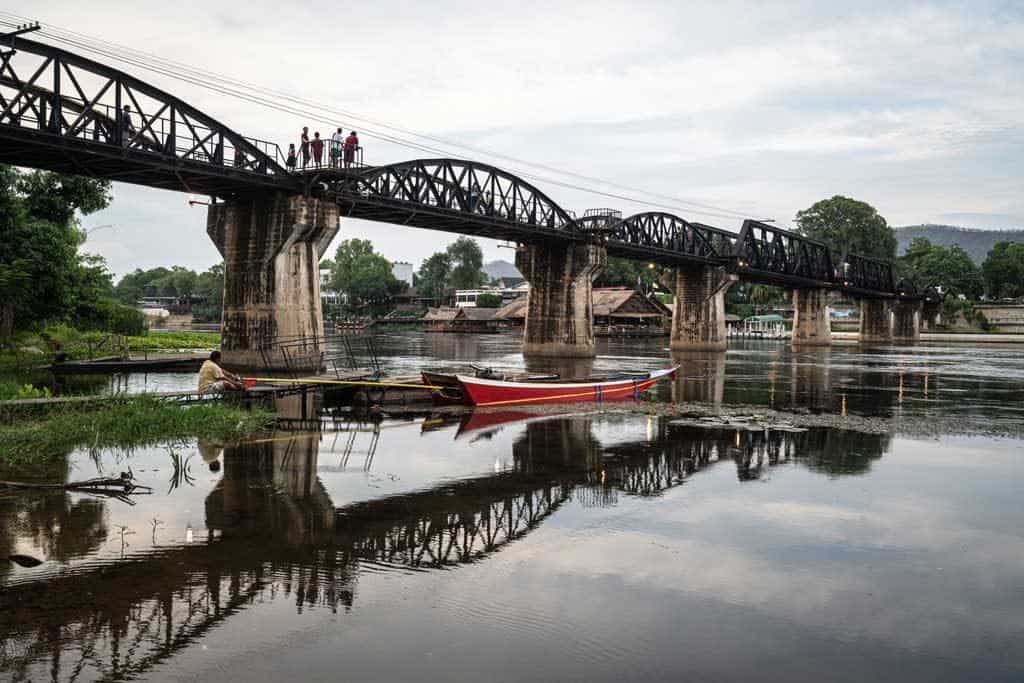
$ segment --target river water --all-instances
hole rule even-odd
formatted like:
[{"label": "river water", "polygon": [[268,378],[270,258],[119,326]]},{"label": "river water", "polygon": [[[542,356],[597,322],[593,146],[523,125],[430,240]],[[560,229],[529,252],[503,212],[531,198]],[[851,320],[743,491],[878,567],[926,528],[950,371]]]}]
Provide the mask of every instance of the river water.
[{"label": "river water", "polygon": [[[603,342],[593,362],[554,364],[559,371],[651,368],[682,361],[680,377],[659,387],[651,404],[579,405],[540,414],[514,410],[463,414],[411,410],[364,417],[341,413],[325,416],[316,432],[307,421],[289,420],[245,443],[186,442],[114,452],[73,451],[44,469],[1,469],[0,479],[66,481],[130,471],[154,493],[123,500],[57,492],[0,496],[0,554],[20,553],[44,560],[39,567],[0,564],[0,675],[16,680],[657,680],[1024,681],[1024,538],[1022,441],[1014,436],[1024,396],[1024,364],[1013,347],[844,347],[795,353],[775,343],[738,345],[725,354],[670,355],[660,340]],[[376,339],[387,371],[410,374],[424,366],[521,365],[514,337],[392,334]],[[777,410],[824,421],[805,430],[725,424],[696,425],[661,408],[674,403],[737,412]],[[316,414],[318,398],[291,397],[277,406],[284,417]],[[132,389],[195,381],[193,376],[149,376],[118,379]]]}]

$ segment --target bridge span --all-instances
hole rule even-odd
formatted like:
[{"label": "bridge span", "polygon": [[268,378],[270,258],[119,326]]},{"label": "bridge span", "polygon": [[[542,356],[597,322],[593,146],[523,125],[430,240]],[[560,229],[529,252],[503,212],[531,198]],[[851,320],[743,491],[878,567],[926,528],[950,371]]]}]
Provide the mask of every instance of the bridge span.
[{"label": "bridge span", "polygon": [[722,349],[725,345],[724,293],[736,281],[765,283],[792,289],[796,308],[794,345],[829,345],[827,302],[837,292],[862,301],[861,338],[871,342],[918,340],[923,308],[941,301],[936,293],[896,279],[892,264],[854,254],[834,254],[821,242],[754,220],[745,220],[738,234],[662,211],[625,216],[610,210],[590,210],[580,216],[562,207],[536,185],[492,165],[460,159],[418,159],[382,165],[288,170],[278,144],[244,136],[184,101],[123,71],[47,44],[11,35],[0,38],[11,47],[0,54],[0,162],[212,197],[206,229],[225,260],[223,347],[226,361],[236,365],[259,365],[260,351],[276,337],[309,339],[315,352],[323,336],[317,262],[347,217],[517,242],[516,264],[532,286],[523,343],[526,354],[563,356],[594,355],[590,284],[610,255],[661,264],[673,295],[672,348]]}]

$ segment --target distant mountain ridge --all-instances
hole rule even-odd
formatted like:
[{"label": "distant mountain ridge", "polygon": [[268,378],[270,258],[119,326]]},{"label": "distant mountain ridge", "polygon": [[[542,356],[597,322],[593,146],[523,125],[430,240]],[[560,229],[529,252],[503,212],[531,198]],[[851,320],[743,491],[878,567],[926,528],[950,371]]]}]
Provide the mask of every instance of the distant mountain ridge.
[{"label": "distant mountain ridge", "polygon": [[522,277],[521,273],[516,269],[515,265],[507,261],[498,259],[487,263],[483,265],[483,270],[489,278],[516,277]]},{"label": "distant mountain ridge", "polygon": [[898,255],[903,255],[914,238],[923,237],[929,240],[932,244],[947,247],[957,244],[968,253],[972,260],[979,265],[984,261],[988,253],[996,243],[1005,241],[1016,242],[1024,242],[1024,230],[980,230],[946,225],[925,224],[899,227],[894,228],[898,244]]}]

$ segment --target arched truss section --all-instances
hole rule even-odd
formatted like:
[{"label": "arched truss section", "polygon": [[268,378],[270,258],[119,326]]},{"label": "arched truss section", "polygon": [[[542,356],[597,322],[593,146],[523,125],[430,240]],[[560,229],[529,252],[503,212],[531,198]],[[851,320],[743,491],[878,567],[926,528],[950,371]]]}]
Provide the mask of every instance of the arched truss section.
[{"label": "arched truss section", "polygon": [[118,70],[52,46],[15,37],[12,48],[0,53],[0,161],[14,164],[203,194],[220,195],[268,186],[290,189],[299,185],[282,166],[277,145],[243,137],[197,109],[159,89]]},{"label": "arched truss section", "polygon": [[[712,263],[721,263],[732,257],[736,235],[704,224],[689,222],[678,216],[661,212],[648,212],[630,216],[601,227],[598,231],[606,236],[609,252],[628,256],[635,255],[645,259],[667,261],[702,261]],[[580,221],[592,220],[596,217],[589,217]]]},{"label": "arched truss section", "polygon": [[872,295],[891,296],[895,295],[899,292],[891,262],[848,253],[841,260],[836,268],[838,283],[841,288],[852,293],[860,293]]},{"label": "arched truss section", "polygon": [[835,272],[830,251],[825,244],[777,227],[753,220],[745,220],[737,239],[735,268],[744,279],[783,286],[793,286],[798,285],[824,287],[831,286],[835,281]]},{"label": "arched truss section", "polygon": [[522,241],[547,237],[565,238],[574,235],[573,218],[535,186],[511,174],[491,166],[471,161],[451,159],[419,159],[369,169],[360,174],[338,180],[328,190],[348,214],[355,217],[460,233]]}]

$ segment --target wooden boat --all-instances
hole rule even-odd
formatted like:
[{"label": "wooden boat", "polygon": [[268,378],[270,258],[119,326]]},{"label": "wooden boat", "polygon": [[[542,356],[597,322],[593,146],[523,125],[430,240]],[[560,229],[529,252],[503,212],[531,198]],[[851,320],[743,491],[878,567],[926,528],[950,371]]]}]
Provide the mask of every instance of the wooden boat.
[{"label": "wooden boat", "polygon": [[584,402],[628,399],[637,397],[661,379],[674,376],[679,366],[637,375],[623,375],[572,381],[528,382],[508,381],[460,375],[456,376],[460,385],[464,402],[469,405],[484,406],[498,406],[515,404]]},{"label": "wooden boat", "polygon": [[[436,402],[442,404],[460,404],[466,402],[456,375],[432,372],[422,370],[421,375],[423,383],[428,386],[439,387],[433,395]],[[501,373],[488,368],[479,368],[472,366],[477,373],[478,377],[508,381],[529,382],[536,382],[556,380],[560,377],[556,374]]]},{"label": "wooden boat", "polygon": [[[472,365],[477,377],[507,381],[534,382],[558,380],[560,376],[556,374],[506,373],[500,372],[487,368],[478,368]],[[421,371],[421,377],[424,384],[428,385],[446,387],[458,387],[459,383],[456,375],[426,371]]]}]

